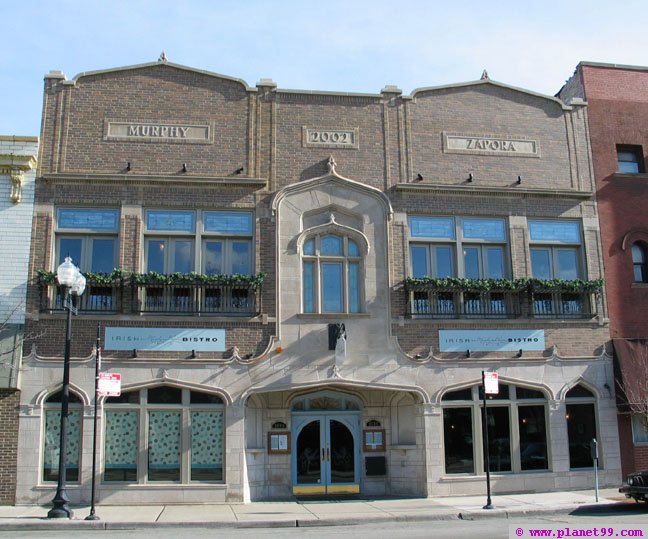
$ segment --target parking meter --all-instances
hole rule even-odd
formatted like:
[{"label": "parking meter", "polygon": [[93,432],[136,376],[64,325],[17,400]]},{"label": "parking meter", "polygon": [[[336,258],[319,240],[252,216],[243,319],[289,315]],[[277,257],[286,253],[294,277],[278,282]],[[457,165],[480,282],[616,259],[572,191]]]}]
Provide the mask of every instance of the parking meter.
[{"label": "parking meter", "polygon": [[599,457],[598,452],[598,443],[597,441],[594,437],[590,442],[590,446],[591,456],[592,460],[594,460],[598,461]]}]

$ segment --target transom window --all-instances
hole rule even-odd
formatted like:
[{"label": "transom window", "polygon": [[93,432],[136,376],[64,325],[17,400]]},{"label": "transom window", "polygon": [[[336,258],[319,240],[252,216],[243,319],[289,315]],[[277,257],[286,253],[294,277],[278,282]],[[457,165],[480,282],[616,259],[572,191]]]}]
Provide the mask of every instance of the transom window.
[{"label": "transom window", "polygon": [[82,272],[97,272],[110,273],[117,265],[117,236],[119,225],[119,211],[115,209],[89,208],[59,208],[57,212],[56,229],[56,248],[58,264],[62,263],[67,256],[71,257],[74,264],[78,266]]},{"label": "transom window", "polygon": [[107,398],[105,404],[105,448],[103,482],[120,482],[145,483],[172,482],[182,483],[223,481],[224,445],[224,407],[222,399],[217,395],[168,386],[160,386],[122,393],[120,397]]},{"label": "transom window", "polygon": [[[500,384],[500,393],[490,397],[487,406],[487,421],[489,442],[490,472],[515,472],[533,470],[547,470],[549,466],[547,430],[546,424],[547,410],[546,397],[541,391],[512,385]],[[444,424],[445,474],[468,474],[483,473],[485,468],[481,434],[482,416],[481,385],[449,392],[442,397]]]},{"label": "transom window", "polygon": [[487,278],[505,278],[509,273],[506,226],[505,219],[435,217],[409,216],[411,273],[414,278],[429,277],[441,278],[454,276],[474,279]]},{"label": "transom window", "polygon": [[254,220],[252,212],[238,211],[201,211],[197,212],[180,210],[146,210],[146,270],[161,273],[188,273],[196,271],[206,274],[249,274],[253,273],[252,241]]},{"label": "transom window", "polygon": [[351,237],[329,233],[331,234],[317,234],[307,238],[302,247],[303,309],[304,313],[357,313],[361,312],[362,295],[361,288],[362,263],[363,259],[359,244]]},{"label": "transom window", "polygon": [[648,282],[648,258],[646,254],[646,247],[642,244],[636,243],[631,247],[633,266],[634,282],[644,283]]},{"label": "transom window", "polygon": [[533,277],[541,279],[556,279],[575,280],[581,277],[581,248],[582,236],[579,222],[573,221],[530,220],[528,223],[531,243],[530,251]]}]

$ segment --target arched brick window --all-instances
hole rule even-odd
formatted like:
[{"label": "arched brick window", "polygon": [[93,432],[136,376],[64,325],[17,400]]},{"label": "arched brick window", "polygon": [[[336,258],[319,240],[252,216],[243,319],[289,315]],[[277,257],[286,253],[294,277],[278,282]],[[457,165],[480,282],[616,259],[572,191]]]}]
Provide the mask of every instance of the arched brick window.
[{"label": "arched brick window", "polygon": [[635,282],[645,283],[648,282],[648,256],[646,252],[646,247],[641,243],[635,243],[632,247],[632,255],[634,279]]}]

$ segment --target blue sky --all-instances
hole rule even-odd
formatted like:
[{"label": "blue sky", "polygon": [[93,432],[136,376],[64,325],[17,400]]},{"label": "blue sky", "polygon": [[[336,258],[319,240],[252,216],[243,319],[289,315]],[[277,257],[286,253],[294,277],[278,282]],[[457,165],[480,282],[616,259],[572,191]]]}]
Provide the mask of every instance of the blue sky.
[{"label": "blue sky", "polygon": [[62,70],[70,79],[82,72],[156,61],[163,49],[169,61],[242,79],[253,87],[260,78],[272,78],[281,88],[378,93],[387,84],[397,84],[407,95],[417,88],[477,80],[485,68],[494,80],[553,96],[582,60],[635,65],[648,65],[648,26],[645,15],[645,0],[590,1],[464,0],[460,1],[412,0],[405,2],[374,0],[265,1],[259,0],[108,0],[33,0],[29,2],[4,1],[0,10],[3,22],[0,99],[0,134],[39,136],[44,75],[51,70]]}]

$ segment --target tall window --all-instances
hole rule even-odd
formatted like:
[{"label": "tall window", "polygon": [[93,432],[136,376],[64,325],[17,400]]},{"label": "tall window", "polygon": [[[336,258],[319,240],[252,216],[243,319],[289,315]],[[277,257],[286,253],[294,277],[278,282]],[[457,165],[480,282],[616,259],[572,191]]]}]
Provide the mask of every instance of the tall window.
[{"label": "tall window", "polygon": [[119,213],[117,209],[85,208],[59,208],[57,212],[56,233],[56,241],[57,259],[59,264],[64,261],[65,257],[70,256],[74,264],[78,266],[82,272],[101,272],[110,273],[117,265],[117,236],[119,224]]},{"label": "tall window", "polygon": [[634,281],[637,282],[644,283],[648,282],[648,258],[646,254],[646,249],[642,244],[636,243],[632,247],[632,255],[633,265]]},{"label": "tall window", "polygon": [[574,280],[581,277],[581,232],[579,223],[575,221],[544,221],[538,220],[528,222],[531,243],[530,251],[533,277],[541,279],[557,279]]},{"label": "tall window", "polygon": [[411,273],[413,277],[432,277],[441,278],[455,276],[474,279],[487,278],[505,278],[508,273],[506,225],[503,219],[435,217],[412,216],[409,218]]},{"label": "tall window", "polygon": [[[59,462],[61,407],[62,392],[60,391],[49,396],[44,405],[44,417],[45,421],[44,430],[43,459],[43,481],[58,481],[58,472]],[[66,445],[66,480],[72,482],[79,482],[79,476],[81,449],[81,433],[82,403],[76,394],[70,393],[69,398],[69,409]]]},{"label": "tall window", "polygon": [[[252,255],[253,213],[243,211],[205,211],[199,212],[179,210],[146,210],[146,270],[161,273],[189,273],[193,271],[199,271],[206,274],[250,274],[253,270]],[[200,247],[196,252],[196,245]]]},{"label": "tall window", "polygon": [[167,386],[161,386],[130,392],[125,392],[119,397],[107,398],[105,405],[105,458],[103,482],[125,482],[142,483],[175,482],[179,483],[223,481],[224,435],[224,408],[222,399],[216,395]]},{"label": "tall window", "polygon": [[303,244],[302,253],[303,309],[305,313],[357,313],[361,312],[362,293],[361,289],[362,275],[362,261],[363,257],[358,243],[353,239],[347,236],[332,234],[317,234],[307,239]]},{"label": "tall window", "polygon": [[568,429],[568,435],[570,468],[587,468],[593,466],[590,448],[591,439],[597,438],[595,397],[590,391],[581,385],[577,385],[568,391],[566,395],[566,417]]},{"label": "tall window", "polygon": [[645,173],[642,147],[635,145],[617,145],[617,160],[618,166],[617,171],[623,173]]},{"label": "tall window", "polygon": [[[542,392],[528,388],[502,384],[498,395],[490,397],[487,406],[487,424],[489,440],[489,452],[490,472],[518,472],[532,470],[548,470],[548,462],[546,417],[547,413],[546,398]],[[447,474],[472,473],[482,473],[485,469],[484,452],[476,450],[481,446],[481,427],[483,413],[481,403],[481,386],[474,387],[446,393],[443,398],[445,469]]]}]

